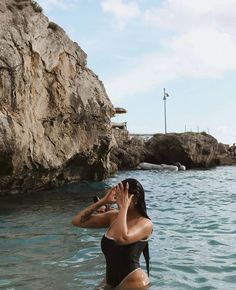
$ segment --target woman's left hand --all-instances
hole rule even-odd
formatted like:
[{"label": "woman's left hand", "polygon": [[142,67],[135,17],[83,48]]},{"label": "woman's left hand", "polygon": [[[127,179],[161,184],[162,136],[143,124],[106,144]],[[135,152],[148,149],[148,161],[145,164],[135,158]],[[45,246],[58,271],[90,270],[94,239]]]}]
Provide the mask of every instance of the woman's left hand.
[{"label": "woman's left hand", "polygon": [[129,185],[130,184],[126,183],[125,188],[122,183],[119,183],[116,187],[116,201],[119,208],[128,208],[132,200],[133,196],[133,194],[129,195],[128,191],[129,189]]}]

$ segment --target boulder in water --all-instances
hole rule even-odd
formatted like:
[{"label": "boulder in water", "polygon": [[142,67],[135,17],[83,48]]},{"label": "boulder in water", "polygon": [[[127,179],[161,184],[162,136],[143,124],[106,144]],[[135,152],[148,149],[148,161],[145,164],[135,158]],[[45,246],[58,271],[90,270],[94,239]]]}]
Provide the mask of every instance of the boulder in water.
[{"label": "boulder in water", "polygon": [[222,145],[212,136],[203,132],[204,133],[196,133],[188,132],[186,133],[179,133],[157,134],[145,143],[144,156],[144,161],[146,162],[158,164],[164,163],[169,164],[174,164],[179,162],[188,168],[206,168],[218,165],[228,164],[233,163],[227,152],[222,149]]}]

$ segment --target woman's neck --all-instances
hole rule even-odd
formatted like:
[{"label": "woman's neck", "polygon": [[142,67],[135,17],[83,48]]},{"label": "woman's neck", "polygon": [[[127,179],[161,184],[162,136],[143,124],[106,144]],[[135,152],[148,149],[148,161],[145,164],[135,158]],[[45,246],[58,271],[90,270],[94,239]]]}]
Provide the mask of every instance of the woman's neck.
[{"label": "woman's neck", "polygon": [[127,213],[127,219],[129,220],[137,218],[141,216],[139,212],[135,209],[129,209]]}]

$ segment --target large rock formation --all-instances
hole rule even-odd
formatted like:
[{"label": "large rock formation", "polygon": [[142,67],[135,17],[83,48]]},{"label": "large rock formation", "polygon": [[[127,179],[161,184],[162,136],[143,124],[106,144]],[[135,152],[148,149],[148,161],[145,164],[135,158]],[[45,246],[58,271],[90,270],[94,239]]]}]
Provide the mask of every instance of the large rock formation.
[{"label": "large rock formation", "polygon": [[128,131],[127,130],[113,129],[113,133],[115,138],[115,144],[111,151],[111,158],[110,158],[113,171],[120,170],[124,170],[136,168],[142,160],[143,156],[144,146],[144,140],[135,137],[131,138]]},{"label": "large rock formation", "polygon": [[94,73],[86,67],[86,55],[76,43],[70,40],[62,29],[42,14],[42,10],[35,1],[25,0],[1,0],[0,7],[0,191],[38,189],[74,180],[89,179],[101,179],[107,176],[109,172],[109,152],[112,141],[112,134],[110,118],[113,113],[113,107],[107,96],[102,83]]},{"label": "large rock formation", "polygon": [[228,144],[218,143],[218,146],[216,154],[217,155],[215,161],[216,161],[216,165],[232,165],[234,160],[232,155],[229,149],[231,147]]},{"label": "large rock formation", "polygon": [[144,161],[157,164],[165,163],[166,164],[171,164],[179,162],[184,165],[188,168],[205,168],[220,165],[232,164],[232,160],[223,144],[217,142],[215,138],[205,133],[193,133],[190,132],[178,134],[176,133],[164,134],[157,134],[148,141],[145,145],[145,154]]}]

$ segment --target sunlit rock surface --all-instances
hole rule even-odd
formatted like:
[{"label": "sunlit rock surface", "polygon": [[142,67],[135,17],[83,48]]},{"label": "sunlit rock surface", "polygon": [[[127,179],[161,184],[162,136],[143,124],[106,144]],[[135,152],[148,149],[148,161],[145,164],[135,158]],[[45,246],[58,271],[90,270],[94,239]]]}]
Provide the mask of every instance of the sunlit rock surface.
[{"label": "sunlit rock surface", "polygon": [[98,180],[106,177],[110,172],[109,154],[112,144],[112,134],[110,118],[113,113],[113,108],[102,83],[98,78],[86,65],[86,55],[76,42],[71,41],[62,29],[43,15],[39,6],[31,1],[1,0],[0,7],[0,192],[34,190],[62,184],[68,182],[86,179]]}]

